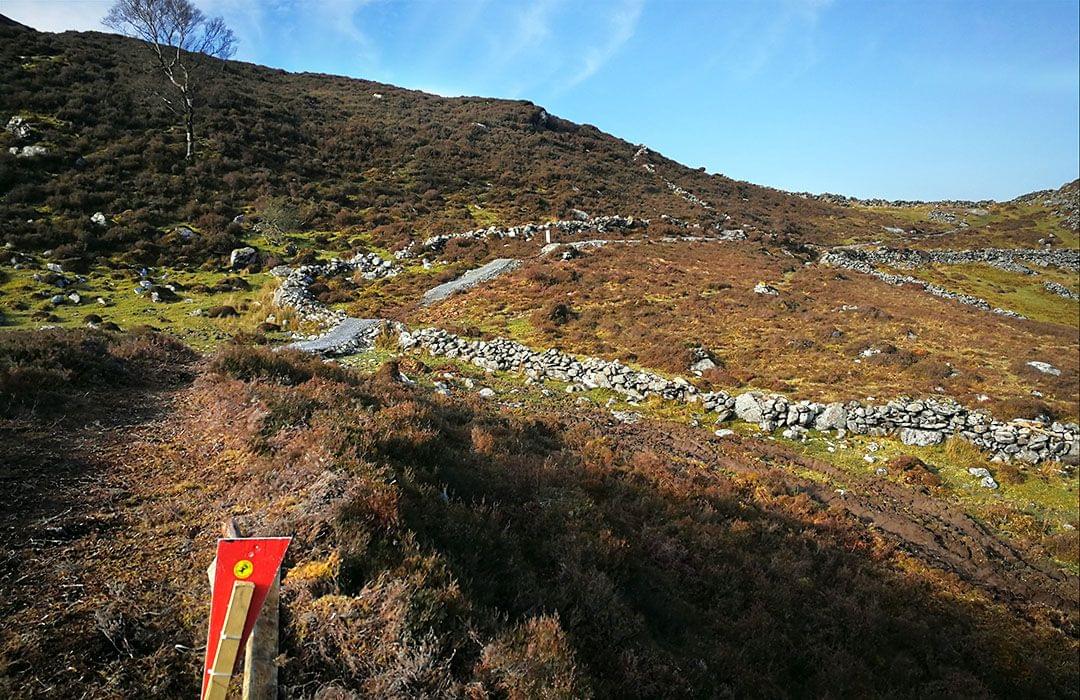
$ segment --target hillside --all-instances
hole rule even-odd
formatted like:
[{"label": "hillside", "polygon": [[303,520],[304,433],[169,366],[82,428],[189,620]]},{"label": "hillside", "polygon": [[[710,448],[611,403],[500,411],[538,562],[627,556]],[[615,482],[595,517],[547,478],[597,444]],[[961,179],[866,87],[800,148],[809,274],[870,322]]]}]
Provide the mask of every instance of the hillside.
[{"label": "hillside", "polygon": [[1077,697],[1080,643],[1080,239],[1077,221],[1080,180],[1004,202],[905,202],[786,192],[696,170],[525,101],[441,97],[367,81],[223,61],[210,75],[198,107],[198,158],[184,162],[183,130],[149,96],[138,42],[102,33],[41,33],[0,20],[0,334],[0,474],[7,506],[0,518],[0,697],[187,697],[197,685],[207,610],[205,569],[223,518],[236,517],[246,532],[294,536],[283,574],[281,684],[283,698],[743,697],[747,695]]}]

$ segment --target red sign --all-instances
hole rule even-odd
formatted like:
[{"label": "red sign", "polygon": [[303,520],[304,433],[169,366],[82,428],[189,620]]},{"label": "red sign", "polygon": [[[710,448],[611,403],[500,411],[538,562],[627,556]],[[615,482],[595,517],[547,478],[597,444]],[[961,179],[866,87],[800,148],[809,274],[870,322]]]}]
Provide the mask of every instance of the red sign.
[{"label": "red sign", "polygon": [[255,584],[239,645],[241,650],[253,628],[270,588],[276,577],[291,538],[287,537],[273,538],[241,538],[219,539],[214,573],[209,632],[204,666],[203,691],[204,696],[221,638],[223,626],[235,582],[241,581]]}]

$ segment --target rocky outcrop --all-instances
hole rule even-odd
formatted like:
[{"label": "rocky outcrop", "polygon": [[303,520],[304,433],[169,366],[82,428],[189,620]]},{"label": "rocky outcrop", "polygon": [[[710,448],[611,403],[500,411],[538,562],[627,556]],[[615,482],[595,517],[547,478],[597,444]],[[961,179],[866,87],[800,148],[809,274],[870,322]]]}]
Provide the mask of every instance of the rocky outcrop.
[{"label": "rocky outcrop", "polygon": [[427,306],[447,298],[453,294],[472,288],[513,270],[521,265],[521,261],[513,259],[496,259],[480,267],[466,272],[457,278],[432,288],[423,295],[421,302],[421,306]]},{"label": "rocky outcrop", "polygon": [[384,321],[380,319],[368,319],[346,318],[324,334],[292,343],[288,347],[302,351],[328,356],[345,355],[355,353],[371,346],[377,337],[382,333]]}]

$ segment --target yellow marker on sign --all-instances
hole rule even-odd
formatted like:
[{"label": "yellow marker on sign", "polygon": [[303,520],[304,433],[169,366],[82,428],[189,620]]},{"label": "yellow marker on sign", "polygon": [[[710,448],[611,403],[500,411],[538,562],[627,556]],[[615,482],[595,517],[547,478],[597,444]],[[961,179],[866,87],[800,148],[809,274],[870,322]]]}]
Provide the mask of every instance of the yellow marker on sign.
[{"label": "yellow marker on sign", "polygon": [[251,561],[246,559],[238,560],[233,568],[233,572],[236,578],[241,580],[249,578],[253,572],[253,565]]}]

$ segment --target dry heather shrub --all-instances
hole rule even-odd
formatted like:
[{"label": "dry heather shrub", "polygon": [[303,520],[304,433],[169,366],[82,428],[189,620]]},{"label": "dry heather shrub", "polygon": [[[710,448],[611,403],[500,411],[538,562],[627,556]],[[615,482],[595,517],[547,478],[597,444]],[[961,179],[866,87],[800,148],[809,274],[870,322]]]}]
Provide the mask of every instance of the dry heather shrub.
[{"label": "dry heather shrub", "polygon": [[317,358],[292,350],[284,350],[277,352],[264,348],[236,345],[227,345],[218,352],[213,359],[210,366],[211,371],[247,382],[262,379],[288,386],[301,384],[315,377],[352,384],[356,383],[356,377],[347,370],[324,362]]},{"label": "dry heather shrub", "polygon": [[450,668],[455,649],[465,643],[464,635],[446,622],[447,617],[460,607],[460,592],[451,584],[436,588],[425,576],[404,578],[384,573],[353,596],[331,595],[316,599],[291,612],[297,624],[296,633],[306,653],[311,653],[319,664],[331,669],[351,685],[361,687],[367,697],[391,698],[446,697],[458,688]]},{"label": "dry heather shrub", "polygon": [[1044,537],[1042,541],[1044,546],[1053,556],[1062,561],[1067,562],[1075,566],[1080,562],[1080,537],[1077,530],[1077,520],[1071,523],[1073,530],[1064,530]]},{"label": "dry heather shrub", "polygon": [[14,415],[27,410],[49,411],[66,407],[83,399],[87,390],[151,384],[176,371],[195,357],[194,353],[176,340],[144,328],[123,335],[96,330],[82,329],[74,330],[16,331],[0,334],[0,415]]},{"label": "dry heather shrub", "polygon": [[932,488],[940,487],[942,482],[939,476],[935,473],[919,458],[911,455],[903,454],[891,460],[888,464],[889,470],[898,473],[904,483]]},{"label": "dry heather shrub", "polygon": [[1053,419],[1058,418],[1053,409],[1045,402],[1033,397],[1014,397],[998,401],[995,407],[995,414],[1005,419],[1022,418],[1032,419],[1042,417]]},{"label": "dry heather shrub", "polygon": [[945,446],[945,451],[951,464],[962,468],[966,468],[985,465],[986,457],[975,445],[955,435],[947,439]]},{"label": "dry heather shrub", "polygon": [[582,698],[592,696],[588,687],[579,676],[572,648],[557,616],[542,616],[529,619],[525,624],[516,627],[485,647],[476,671],[482,680],[469,688],[470,694],[476,697],[487,697],[487,691],[512,700],[531,698],[558,699]]},{"label": "dry heather shrub", "polygon": [[479,454],[490,455],[494,453],[497,442],[496,436],[489,430],[481,426],[473,426],[470,434],[473,450]]}]

